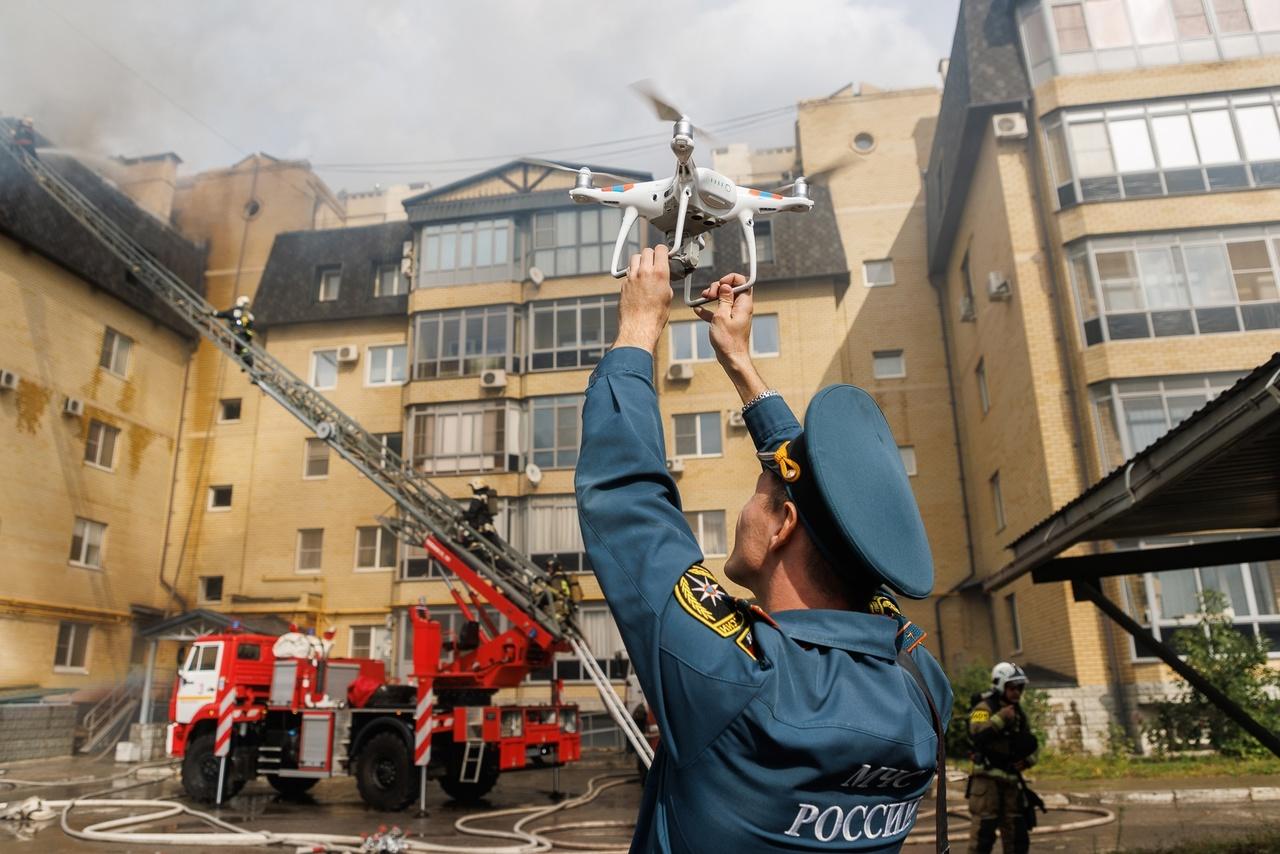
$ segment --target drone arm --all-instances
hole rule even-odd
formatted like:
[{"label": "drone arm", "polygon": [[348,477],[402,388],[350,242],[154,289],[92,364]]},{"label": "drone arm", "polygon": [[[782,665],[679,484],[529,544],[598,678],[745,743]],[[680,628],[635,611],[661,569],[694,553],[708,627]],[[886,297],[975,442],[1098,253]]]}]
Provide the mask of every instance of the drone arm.
[{"label": "drone arm", "polygon": [[638,216],[638,209],[633,206],[626,206],[624,210],[621,226],[616,240],[611,263],[611,275],[618,279],[626,277],[628,271],[627,266],[619,267],[620,261],[627,237]]},{"label": "drone arm", "polygon": [[[756,247],[754,239],[754,218],[751,209],[745,209],[737,216],[742,229],[743,239],[747,248],[749,267],[747,279],[743,284],[733,288],[733,293],[739,293],[752,287],[756,279],[757,273],[757,264]],[[690,306],[700,306],[712,301],[716,297],[693,299],[692,291],[692,274],[685,280],[685,303]]]}]

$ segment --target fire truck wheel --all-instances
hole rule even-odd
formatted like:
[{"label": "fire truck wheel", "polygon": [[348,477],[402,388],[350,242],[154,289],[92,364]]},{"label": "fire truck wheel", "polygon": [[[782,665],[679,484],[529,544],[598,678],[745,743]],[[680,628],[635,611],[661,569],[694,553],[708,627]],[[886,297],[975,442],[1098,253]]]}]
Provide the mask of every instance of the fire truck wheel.
[{"label": "fire truck wheel", "polygon": [[496,753],[487,751],[478,778],[475,782],[463,782],[459,779],[461,775],[463,750],[455,750],[447,767],[446,775],[439,779],[441,787],[450,798],[462,804],[474,803],[484,797],[496,784],[500,771]]},{"label": "fire truck wheel", "polygon": [[356,762],[356,776],[359,793],[366,804],[385,811],[398,811],[409,805],[417,796],[417,776],[408,743],[399,733],[389,731],[373,735],[361,750]]},{"label": "fire truck wheel", "polygon": [[267,775],[266,778],[270,785],[285,799],[297,799],[303,796],[320,781],[316,778],[282,777],[278,775]]},{"label": "fire truck wheel", "polygon": [[[216,792],[221,758],[214,755],[214,733],[208,732],[192,740],[188,745],[181,767],[181,778],[184,789],[191,798],[204,803],[213,803],[217,801]],[[223,802],[239,793],[247,781],[235,774],[235,763],[228,761],[223,785]]]}]

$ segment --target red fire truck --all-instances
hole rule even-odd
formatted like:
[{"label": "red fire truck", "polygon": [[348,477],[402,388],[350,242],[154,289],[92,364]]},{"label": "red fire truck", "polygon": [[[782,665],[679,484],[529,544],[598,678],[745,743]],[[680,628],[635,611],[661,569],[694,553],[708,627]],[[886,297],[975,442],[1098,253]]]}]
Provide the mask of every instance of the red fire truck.
[{"label": "red fire truck", "polygon": [[[450,797],[463,802],[478,800],[493,787],[502,771],[560,765],[580,759],[581,741],[577,706],[558,703],[558,691],[548,705],[495,705],[492,701],[497,689],[517,685],[531,671],[548,665],[554,652],[567,648],[444,548],[428,540],[433,556],[470,583],[470,601],[456,591],[452,593],[466,620],[456,634],[447,638],[423,605],[412,609],[414,674],[405,685],[388,681],[381,660],[329,657],[315,638],[302,655],[279,656],[276,637],[235,631],[201,637],[187,650],[171,700],[167,747],[169,754],[182,759],[181,779],[186,793],[197,800],[211,801],[229,798],[260,774],[282,795],[298,797],[324,778],[345,774],[355,775],[361,798],[379,810],[402,810],[419,796],[422,763]],[[476,595],[477,589],[512,625],[503,632]],[[218,750],[224,740],[228,744],[225,766]]]}]

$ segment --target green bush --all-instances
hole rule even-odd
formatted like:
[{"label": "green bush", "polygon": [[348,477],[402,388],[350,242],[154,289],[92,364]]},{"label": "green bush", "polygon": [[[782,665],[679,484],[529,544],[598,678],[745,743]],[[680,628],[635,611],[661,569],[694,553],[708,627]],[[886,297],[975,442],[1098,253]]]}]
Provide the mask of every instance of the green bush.
[{"label": "green bush", "polygon": [[[1171,644],[1189,665],[1267,728],[1274,730],[1280,727],[1280,704],[1268,692],[1280,687],[1280,674],[1266,666],[1269,645],[1266,639],[1236,629],[1227,610],[1227,598],[1217,590],[1205,590],[1201,596],[1199,616],[1195,627],[1174,633]],[[1159,753],[1210,748],[1226,756],[1262,755],[1268,750],[1184,680],[1178,678],[1179,694],[1175,699],[1156,703],[1153,716],[1143,725],[1144,735]]]},{"label": "green bush", "polygon": [[[968,758],[971,744],[968,729],[968,716],[978,696],[991,688],[991,663],[979,661],[969,664],[949,675],[954,694],[952,713],[946,733],[947,756],[956,759]],[[1039,740],[1043,751],[1050,714],[1046,693],[1029,685],[1022,698],[1021,705],[1033,732]]]}]

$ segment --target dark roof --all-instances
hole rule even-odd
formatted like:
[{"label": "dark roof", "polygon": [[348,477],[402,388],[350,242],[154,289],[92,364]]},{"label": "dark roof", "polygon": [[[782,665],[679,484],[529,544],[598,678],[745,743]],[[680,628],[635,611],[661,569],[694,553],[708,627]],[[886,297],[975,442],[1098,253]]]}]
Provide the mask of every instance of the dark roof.
[{"label": "dark roof", "polygon": [[[399,264],[403,254],[403,243],[411,238],[411,228],[408,222],[399,221],[367,226],[326,230],[283,233],[276,237],[253,304],[254,319],[262,326],[407,315],[407,295],[374,297],[374,278],[377,266],[384,264]],[[342,279],[337,300],[322,302],[318,300],[318,269],[333,266],[341,266]]]},{"label": "dark roof", "polygon": [[230,628],[235,622],[246,632],[269,635],[280,635],[289,629],[289,623],[278,616],[266,614],[239,615],[222,613],[206,609],[194,609],[153,624],[138,631],[139,636],[160,639],[185,636],[192,632],[207,633],[221,629]]},{"label": "dark roof", "polygon": [[1275,355],[1138,454],[1013,541],[1014,560],[984,582],[986,591],[1001,587],[1050,560],[1078,542],[1230,530],[1280,528],[1280,416],[1280,352]]},{"label": "dark roof", "polygon": [[929,265],[932,273],[945,268],[972,176],[973,165],[989,114],[1015,107],[1031,97],[1032,91],[1022,61],[1014,9],[1017,0],[962,0],[957,22],[926,179]]},{"label": "dark roof", "polygon": [[[195,337],[189,326],[127,276],[124,264],[50,196],[8,155],[0,152],[0,231],[27,247],[186,337]],[[120,225],[162,264],[203,295],[206,251],[137,205],[121,191],[70,157],[43,157],[44,162],[69,181],[101,211]],[[0,134],[10,132],[0,121]]]},{"label": "dark roof", "polygon": [[[507,172],[514,167],[527,166],[525,178],[527,184],[530,176],[526,173],[528,168],[546,170],[539,162],[519,158],[407,198],[403,202],[406,207],[427,203],[443,195],[467,186]],[[541,163],[552,163],[575,171],[585,166],[593,172],[608,172],[631,177],[637,181],[647,181],[653,179],[650,173],[635,170],[582,163],[576,163],[554,160],[546,160]],[[535,187],[529,186],[526,192],[533,191]],[[539,176],[533,176],[535,183]],[[411,219],[414,212],[410,211]]]}]

